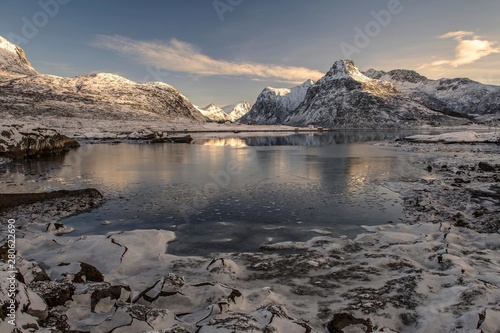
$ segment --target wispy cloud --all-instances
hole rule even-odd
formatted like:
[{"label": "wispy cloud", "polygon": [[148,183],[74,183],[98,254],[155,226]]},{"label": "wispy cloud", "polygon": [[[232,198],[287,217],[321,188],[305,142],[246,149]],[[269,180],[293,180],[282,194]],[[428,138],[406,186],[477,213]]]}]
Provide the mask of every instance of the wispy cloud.
[{"label": "wispy cloud", "polygon": [[265,64],[214,59],[204,54],[197,48],[191,44],[175,39],[166,42],[137,40],[117,35],[98,35],[91,44],[92,46],[114,51],[131,56],[137,61],[143,64],[160,68],[166,70],[204,76],[244,76],[252,78],[284,81],[292,83],[301,83],[308,79],[317,80],[325,74],[305,67],[293,67]]},{"label": "wispy cloud", "polygon": [[473,63],[491,54],[500,53],[500,48],[496,46],[496,42],[483,39],[472,32],[466,31],[453,31],[439,36],[440,39],[455,39],[458,43],[455,49],[455,59],[444,59],[433,61],[432,63],[421,66],[420,68],[426,68],[430,66],[447,66],[456,67]]}]

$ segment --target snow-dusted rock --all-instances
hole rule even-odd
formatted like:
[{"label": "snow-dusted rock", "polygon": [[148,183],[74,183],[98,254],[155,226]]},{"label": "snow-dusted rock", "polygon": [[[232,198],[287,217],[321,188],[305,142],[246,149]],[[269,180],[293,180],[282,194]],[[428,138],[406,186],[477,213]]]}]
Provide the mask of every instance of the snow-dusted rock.
[{"label": "snow-dusted rock", "polygon": [[414,142],[424,142],[429,143],[433,142],[456,143],[496,143],[500,142],[500,132],[481,133],[477,133],[472,131],[463,131],[459,132],[448,133],[436,135],[415,135],[403,138],[404,140]]},{"label": "snow-dusted rock", "polygon": [[66,153],[69,149],[78,147],[80,145],[75,140],[61,134],[54,130],[44,128],[36,124],[14,124],[10,125],[0,125],[0,156],[11,158],[35,157],[43,155]]}]

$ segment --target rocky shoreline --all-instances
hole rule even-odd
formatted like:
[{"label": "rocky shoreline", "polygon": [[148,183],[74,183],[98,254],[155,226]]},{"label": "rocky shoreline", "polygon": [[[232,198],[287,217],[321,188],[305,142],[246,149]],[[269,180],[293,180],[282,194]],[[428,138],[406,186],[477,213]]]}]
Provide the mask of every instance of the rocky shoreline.
[{"label": "rocky shoreline", "polygon": [[[8,296],[3,283],[8,277],[7,219],[16,219],[17,257],[17,301],[16,324],[19,332],[317,332],[497,332],[500,312],[500,262],[497,254],[500,249],[499,146],[494,144],[456,144],[395,142],[389,144],[397,149],[422,154],[421,166],[428,174],[424,177],[409,177],[404,181],[383,184],[401,195],[406,208],[402,223],[370,227],[355,239],[318,237],[304,243],[279,243],[260,253],[229,253],[210,258],[173,256],[168,253],[168,243],[175,239],[175,233],[161,230],[141,230],[75,237],[65,233],[72,231],[57,223],[62,217],[94,207],[105,200],[93,190],[76,192],[71,195],[45,195],[56,197],[41,201],[34,194],[24,205],[2,209],[1,276],[0,303],[8,304]],[[0,331],[7,332],[13,330],[8,321],[8,309],[5,304],[0,310]],[[8,198],[0,198],[0,203],[9,202]]]}]

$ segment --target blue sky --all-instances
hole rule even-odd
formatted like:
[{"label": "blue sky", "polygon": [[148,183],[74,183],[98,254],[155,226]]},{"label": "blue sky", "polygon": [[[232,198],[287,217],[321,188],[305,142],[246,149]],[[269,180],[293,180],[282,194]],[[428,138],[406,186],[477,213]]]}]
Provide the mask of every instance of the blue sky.
[{"label": "blue sky", "polygon": [[309,78],[318,79],[338,59],[351,57],[362,70],[370,68],[387,70],[399,68],[413,69],[431,78],[466,76],[488,84],[500,84],[500,0],[366,0],[362,1],[304,0],[145,0],[139,1],[115,0],[0,0],[0,34],[23,47],[34,67],[43,73],[65,76],[72,76],[93,72],[112,72],[136,81],[162,81],[172,85],[198,105],[204,106],[212,102],[223,105],[243,100],[253,103],[264,86],[290,87]]}]

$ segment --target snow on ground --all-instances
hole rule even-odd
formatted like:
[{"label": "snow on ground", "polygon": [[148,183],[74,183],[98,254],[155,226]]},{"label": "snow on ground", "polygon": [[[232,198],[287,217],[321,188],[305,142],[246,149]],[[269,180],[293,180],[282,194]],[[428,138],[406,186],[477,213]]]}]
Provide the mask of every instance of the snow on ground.
[{"label": "snow on ground", "polygon": [[471,131],[463,131],[459,132],[455,132],[436,135],[416,135],[405,138],[405,140],[415,142],[422,142],[429,143],[433,142],[456,143],[480,143],[484,142],[489,143],[496,143],[500,142],[500,131],[495,132],[483,133],[478,133]]},{"label": "snow on ground", "polygon": [[[400,193],[405,204],[405,215],[400,223],[369,227],[354,239],[322,235],[307,242],[269,244],[259,253],[227,253],[209,257],[179,257],[168,254],[168,243],[175,239],[175,233],[158,230],[142,230],[76,237],[47,231],[47,224],[58,220],[60,203],[41,208],[42,214],[32,210],[11,210],[19,222],[17,234],[18,265],[22,278],[18,277],[19,291],[18,323],[26,326],[20,330],[26,332],[35,327],[56,327],[61,331],[124,332],[362,332],[498,332],[500,312],[500,224],[500,147],[495,144],[459,144],[396,142],[387,145],[419,154],[421,161],[416,167],[428,170],[425,177],[409,175],[407,180],[384,184],[389,188]],[[2,279],[7,277],[7,263],[0,260]],[[2,332],[11,328],[3,320],[0,324]],[[3,303],[7,297],[2,284],[0,298]],[[2,237],[6,237],[6,226],[2,218]],[[5,246],[0,256],[5,259]]]},{"label": "snow on ground", "polygon": [[[81,141],[92,140],[112,140],[125,141],[128,139],[136,139],[153,134],[157,134],[163,137],[176,136],[188,133],[220,133],[225,132],[229,133],[248,132],[277,132],[284,131],[293,132],[297,130],[304,131],[312,131],[305,128],[298,129],[294,127],[282,125],[271,126],[261,125],[248,125],[232,123],[230,124],[221,124],[210,122],[200,122],[181,119],[177,121],[161,121],[157,119],[151,121],[115,120],[100,120],[76,118],[32,117],[15,118],[11,117],[4,119],[2,125],[33,126],[52,129],[71,138]],[[132,135],[142,133],[141,135]]]}]

